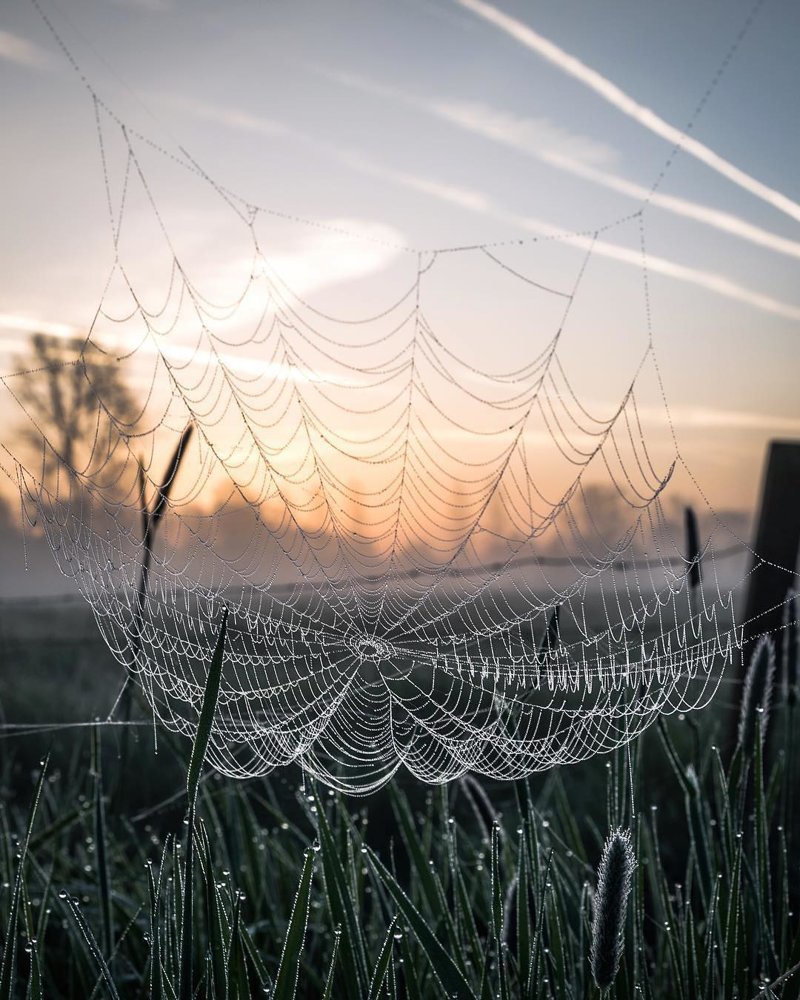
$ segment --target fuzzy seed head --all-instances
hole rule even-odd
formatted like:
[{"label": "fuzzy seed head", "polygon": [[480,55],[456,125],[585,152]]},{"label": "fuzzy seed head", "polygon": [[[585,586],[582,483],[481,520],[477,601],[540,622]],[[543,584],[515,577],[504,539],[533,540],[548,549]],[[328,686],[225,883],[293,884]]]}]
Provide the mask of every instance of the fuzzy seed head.
[{"label": "fuzzy seed head", "polygon": [[743,686],[737,740],[737,747],[748,753],[754,751],[756,735],[759,730],[757,721],[760,717],[760,730],[762,745],[766,737],[772,699],[772,692],[775,680],[776,663],[774,643],[769,636],[762,636],[756,645],[749,662]]},{"label": "fuzzy seed head", "polygon": [[609,987],[617,974],[624,946],[624,930],[628,897],[631,891],[636,862],[629,831],[619,828],[611,831],[606,840],[597,875],[597,886],[594,899],[590,954],[591,969],[596,984],[602,991]]}]

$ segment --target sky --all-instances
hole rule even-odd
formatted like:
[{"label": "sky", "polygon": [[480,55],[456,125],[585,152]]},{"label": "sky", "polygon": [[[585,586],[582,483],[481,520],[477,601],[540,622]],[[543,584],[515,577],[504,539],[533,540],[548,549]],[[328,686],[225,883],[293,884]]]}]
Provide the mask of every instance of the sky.
[{"label": "sky", "polygon": [[[556,290],[571,289],[592,249],[563,337],[564,363],[583,401],[607,414],[618,402],[652,336],[678,445],[713,505],[723,509],[749,509],[755,503],[765,446],[772,437],[800,438],[800,297],[796,278],[800,252],[800,63],[796,55],[800,8],[787,0],[638,2],[432,0],[236,3],[169,0],[37,0],[12,0],[0,10],[0,120],[5,152],[0,163],[0,368],[13,372],[28,333],[40,329],[58,336],[88,329],[102,299],[115,251],[93,99],[39,12],[54,25],[92,90],[118,119],[100,111],[112,214],[125,186],[126,148],[118,122],[125,123],[159,204],[158,218],[135,177],[129,182],[119,246],[142,293],[156,303],[169,275],[160,222],[164,222],[198,285],[222,300],[234,297],[250,266],[251,236],[231,204],[259,206],[255,230],[266,259],[296,292],[317,308],[349,316],[394,302],[433,250],[487,246],[496,260],[474,251],[441,252],[425,281],[425,312],[443,342],[481,370],[509,370],[536,354],[560,320],[552,298],[511,275],[507,268]],[[665,455],[674,444],[656,386],[643,412],[645,431]],[[136,342],[136,329],[122,323],[108,335],[121,353]],[[647,289],[643,277],[639,218],[647,244]],[[191,333],[178,328],[175,349],[191,344]],[[189,158],[213,184],[183,168]]]}]

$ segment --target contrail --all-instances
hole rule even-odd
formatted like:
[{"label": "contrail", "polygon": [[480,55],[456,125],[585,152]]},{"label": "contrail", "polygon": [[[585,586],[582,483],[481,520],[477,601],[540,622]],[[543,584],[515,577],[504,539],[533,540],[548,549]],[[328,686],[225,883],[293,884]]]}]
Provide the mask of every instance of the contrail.
[{"label": "contrail", "polygon": [[[349,157],[347,161],[361,171],[424,193],[438,199],[495,219],[511,226],[551,238],[563,239],[565,243],[641,269],[644,263],[640,250],[583,235],[565,233],[563,229],[530,216],[522,217],[505,211],[479,192],[452,187],[410,174],[381,167],[361,158]],[[800,321],[800,308],[744,286],[722,274],[685,265],[667,258],[648,254],[646,264],[649,270],[707,290],[729,299],[743,303],[762,311],[795,321]]]},{"label": "contrail", "polygon": [[800,222],[800,204],[741,170],[705,145],[664,120],[649,108],[639,103],[615,84],[520,21],[504,13],[483,0],[455,0],[458,4],[470,10],[591,89],[610,104],[658,136],[676,145],[740,187],[794,219]]},{"label": "contrail", "polygon": [[[421,192],[435,199],[534,233],[555,237],[565,237],[564,231],[546,222],[528,217],[522,218],[504,210],[479,191],[459,187],[385,167],[361,155],[349,152],[337,144],[323,143],[296,132],[293,137],[312,146],[315,150],[365,175]],[[765,312],[795,321],[800,320],[800,308],[744,286],[719,273],[693,268],[665,258],[647,255],[650,270],[699,287]],[[642,269],[642,257],[639,251],[598,239],[593,244],[594,253]],[[736,220],[736,227],[726,219],[719,219],[720,227],[745,236],[742,220]],[[234,128],[250,128],[237,116],[221,116],[220,120]],[[568,239],[572,245],[586,249],[593,242],[585,237],[573,236]],[[796,255],[796,244],[787,244],[782,250]],[[695,206],[702,211],[703,221],[711,221],[705,206]],[[767,240],[760,239],[763,245],[771,245]],[[673,203],[672,210],[678,210],[679,206]],[[460,0],[467,3],[475,0]],[[442,114],[434,109],[433,114]]]},{"label": "contrail", "polygon": [[770,250],[800,259],[800,242],[785,238],[756,226],[733,214],[678,196],[652,191],[645,186],[565,154],[556,149],[544,148],[537,150],[515,140],[513,129],[506,128],[504,122],[495,120],[483,108],[450,102],[437,102],[424,107],[426,111],[473,133],[520,150],[551,166],[629,197],[640,203],[646,201],[674,214],[693,220]]},{"label": "contrail", "polygon": [[732,300],[741,302],[763,311],[795,321],[800,321],[800,308],[741,285],[724,275],[712,271],[691,267],[663,257],[648,254],[645,262],[642,258],[641,251],[617,244],[580,235],[566,235],[556,227],[536,219],[526,218],[516,223],[527,230],[551,237],[561,237],[571,245],[594,252],[599,255],[641,268],[646,264],[648,270],[700,287]]},{"label": "contrail", "polygon": [[540,120],[520,119],[482,105],[463,101],[420,99],[401,90],[349,72],[341,72],[315,67],[316,71],[342,85],[410,107],[421,113],[438,118],[475,135],[513,148],[552,167],[617,192],[640,203],[646,202],[679,216],[698,222],[772,251],[800,259],[800,242],[777,235],[728,212],[678,196],[652,191],[647,187],[594,165],[563,150],[546,133],[536,142],[536,129],[541,130],[543,124]]}]

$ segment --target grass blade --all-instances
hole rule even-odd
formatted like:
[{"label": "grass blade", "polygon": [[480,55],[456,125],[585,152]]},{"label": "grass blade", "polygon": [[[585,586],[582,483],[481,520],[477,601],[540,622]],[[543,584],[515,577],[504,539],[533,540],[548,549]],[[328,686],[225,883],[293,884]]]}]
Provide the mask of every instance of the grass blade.
[{"label": "grass blade", "polygon": [[356,912],[347,875],[340,860],[331,828],[321,799],[315,788],[313,792],[316,808],[317,826],[321,848],[325,887],[332,918],[343,930],[342,964],[349,996],[356,998],[363,997],[368,987],[366,958],[364,953],[361,928]]},{"label": "grass blade", "polygon": [[191,755],[187,778],[188,814],[188,834],[186,843],[185,874],[182,899],[182,929],[180,941],[180,982],[179,995],[182,1000],[191,1000],[193,994],[192,981],[192,966],[194,919],[194,826],[196,801],[199,782],[210,738],[221,680],[228,612],[225,607],[212,660],[208,671],[199,720]]},{"label": "grass blade", "polygon": [[336,962],[341,936],[341,928],[337,927],[334,936],[334,940],[331,957],[322,1000],[331,1000],[336,966]]},{"label": "grass blade", "polygon": [[391,874],[383,865],[373,851],[368,849],[369,858],[377,876],[383,884],[427,955],[437,978],[449,997],[474,997],[474,993],[464,975],[448,951],[440,942],[419,912]]},{"label": "grass blade", "polygon": [[495,822],[492,828],[490,846],[491,910],[491,924],[495,950],[499,981],[499,995],[502,1000],[508,1000],[508,989],[505,950],[503,946],[504,922],[504,907],[503,888],[500,876],[500,861],[499,824]]},{"label": "grass blade", "polygon": [[92,931],[81,910],[77,901],[65,893],[64,901],[80,931],[80,939],[87,957],[96,965],[99,973],[106,985],[113,1000],[119,1000],[119,994],[110,971]]},{"label": "grass blade", "polygon": [[296,994],[299,971],[299,963],[308,920],[311,886],[313,876],[315,851],[310,848],[305,851],[304,862],[297,893],[295,898],[276,977],[272,1000],[293,1000]]},{"label": "grass blade", "polygon": [[392,954],[394,933],[397,922],[396,914],[390,922],[387,932],[381,947],[371,981],[367,1000],[377,1000],[382,988]]},{"label": "grass blade", "polygon": [[49,754],[42,762],[34,793],[25,836],[19,854],[9,915],[0,971],[0,1000],[10,1000],[13,994],[14,966],[16,954],[17,929],[25,863],[29,848],[33,826],[44,783],[49,758]]},{"label": "grass blade", "polygon": [[102,950],[105,955],[110,956],[114,948],[114,937],[109,868],[108,863],[108,844],[102,774],[102,750],[99,726],[94,726],[92,732],[92,752],[94,776],[94,831],[102,927]]},{"label": "grass blade", "polygon": [[182,433],[167,469],[164,479],[158,489],[156,500],[150,513],[148,527],[153,530],[162,516],[177,475],[181,462],[194,430],[194,425],[190,422]]},{"label": "grass blade", "polygon": [[228,947],[223,919],[221,895],[214,878],[212,858],[208,834],[204,821],[198,823],[198,857],[206,887],[206,915],[209,937],[211,967],[210,971],[214,989],[214,996],[220,1000],[225,1000],[227,992],[226,958]]},{"label": "grass blade", "polygon": [[220,687],[227,625],[228,609],[224,608],[221,623],[214,652],[207,676],[202,705],[188,770],[187,781],[187,791],[189,807],[193,812],[195,806],[199,781],[209,742]]}]

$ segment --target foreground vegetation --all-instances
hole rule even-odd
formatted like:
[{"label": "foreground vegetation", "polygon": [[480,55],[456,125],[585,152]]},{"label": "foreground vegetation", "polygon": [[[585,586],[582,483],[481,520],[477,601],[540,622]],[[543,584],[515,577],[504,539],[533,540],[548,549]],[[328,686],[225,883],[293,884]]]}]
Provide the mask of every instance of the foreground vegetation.
[{"label": "foreground vegetation", "polygon": [[[602,995],[591,972],[604,964],[614,975],[605,996],[659,998],[798,997],[800,975],[787,975],[800,961],[800,833],[793,793],[798,772],[794,691],[785,688],[771,706],[757,682],[767,674],[765,659],[743,699],[738,734],[713,733],[713,717],[660,724],[628,751],[511,786],[489,786],[470,777],[437,789],[397,781],[383,796],[349,800],[309,783],[278,778],[235,782],[201,771],[213,698],[213,669],[185,787],[164,809],[132,817],[126,810],[126,786],[135,781],[143,760],[121,761],[115,745],[94,729],[91,743],[36,768],[31,781],[21,781],[12,755],[5,752],[0,837],[0,998],[197,997],[234,1000],[252,997],[419,998],[427,997],[576,998]],[[601,963],[589,963],[597,865],[608,833],[628,828],[636,864],[624,919],[620,966],[613,955],[616,927],[593,928]],[[160,756],[179,766],[180,746],[162,744]]]}]

